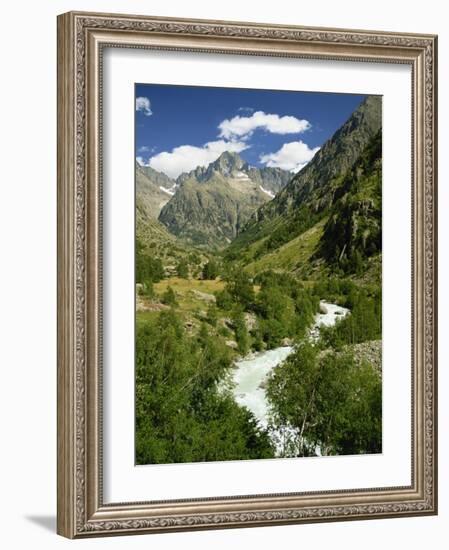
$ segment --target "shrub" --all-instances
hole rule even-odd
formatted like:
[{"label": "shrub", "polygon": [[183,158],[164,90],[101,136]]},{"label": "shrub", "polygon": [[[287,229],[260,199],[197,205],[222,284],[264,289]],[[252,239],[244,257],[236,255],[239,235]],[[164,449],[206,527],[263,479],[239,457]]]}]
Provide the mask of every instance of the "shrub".
[{"label": "shrub", "polygon": [[181,260],[178,264],[176,269],[178,277],[186,279],[189,277],[189,271],[187,262],[185,260]]},{"label": "shrub", "polygon": [[177,305],[176,294],[173,289],[169,286],[168,286],[161,298],[161,302],[166,305],[172,306],[176,306]]},{"label": "shrub", "polygon": [[219,274],[218,266],[217,265],[213,260],[210,260],[204,265],[202,273],[203,279],[209,280],[213,280],[217,278]]}]

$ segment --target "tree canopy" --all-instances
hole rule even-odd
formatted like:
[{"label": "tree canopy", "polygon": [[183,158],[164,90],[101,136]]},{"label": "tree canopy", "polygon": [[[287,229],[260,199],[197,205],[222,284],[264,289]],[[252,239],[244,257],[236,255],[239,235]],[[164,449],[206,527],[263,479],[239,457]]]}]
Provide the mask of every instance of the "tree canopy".
[{"label": "tree canopy", "polygon": [[336,353],[330,350],[324,352],[309,343],[302,343],[288,359],[273,371],[267,386],[267,394],[272,404],[272,420],[274,426],[291,426],[292,430],[285,447],[288,456],[304,456],[313,455],[318,451],[323,455],[371,453],[381,452],[382,431],[381,420],[381,380],[379,375],[370,364],[356,362],[350,352]]}]

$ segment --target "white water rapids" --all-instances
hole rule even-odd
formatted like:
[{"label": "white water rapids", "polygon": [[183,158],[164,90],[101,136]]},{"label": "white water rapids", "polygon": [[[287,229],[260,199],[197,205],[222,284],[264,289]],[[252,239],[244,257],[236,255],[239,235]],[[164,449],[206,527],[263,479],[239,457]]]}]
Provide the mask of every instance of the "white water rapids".
[{"label": "white water rapids", "polygon": [[[267,426],[267,417],[269,408],[265,390],[265,382],[270,372],[293,352],[294,348],[290,346],[284,346],[259,353],[253,353],[235,363],[236,368],[233,374],[234,386],[232,390],[237,403],[248,408],[263,427]],[[349,313],[348,309],[334,304],[321,301],[320,303],[322,312],[317,314],[309,333],[309,338],[313,341],[318,339],[320,326],[333,326],[339,318],[343,318]]]},{"label": "white water rapids", "polygon": [[268,404],[263,383],[272,369],[278,365],[288,357],[293,352],[293,347],[289,346],[284,346],[263,352],[249,355],[248,357],[236,362],[236,369],[233,375],[233,380],[235,384],[233,389],[234,399],[241,405],[249,409],[262,425],[267,425],[267,420]]}]

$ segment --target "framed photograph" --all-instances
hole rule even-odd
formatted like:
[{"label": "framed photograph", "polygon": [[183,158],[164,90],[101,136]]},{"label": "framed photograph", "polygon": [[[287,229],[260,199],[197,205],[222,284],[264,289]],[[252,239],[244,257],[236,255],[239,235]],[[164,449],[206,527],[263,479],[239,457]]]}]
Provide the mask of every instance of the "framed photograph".
[{"label": "framed photograph", "polygon": [[58,17],[58,533],[69,538],[157,532],[437,514],[436,359],[437,345],[436,274],[437,37],[426,35],[70,12]]}]

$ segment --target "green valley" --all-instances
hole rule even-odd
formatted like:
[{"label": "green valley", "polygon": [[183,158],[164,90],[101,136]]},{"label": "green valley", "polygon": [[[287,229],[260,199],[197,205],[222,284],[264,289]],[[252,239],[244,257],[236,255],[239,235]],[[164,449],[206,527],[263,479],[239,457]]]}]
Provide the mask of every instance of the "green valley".
[{"label": "green valley", "polygon": [[[253,168],[237,154],[225,151],[215,161],[173,179],[148,167],[136,166],[136,462],[140,464],[374,453],[382,452],[382,291],[382,98],[369,95],[343,124],[297,174],[275,167]],[[263,375],[253,378],[252,369],[263,369]]]}]

